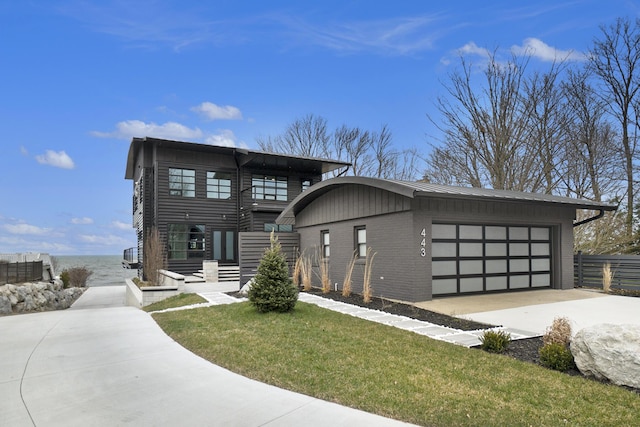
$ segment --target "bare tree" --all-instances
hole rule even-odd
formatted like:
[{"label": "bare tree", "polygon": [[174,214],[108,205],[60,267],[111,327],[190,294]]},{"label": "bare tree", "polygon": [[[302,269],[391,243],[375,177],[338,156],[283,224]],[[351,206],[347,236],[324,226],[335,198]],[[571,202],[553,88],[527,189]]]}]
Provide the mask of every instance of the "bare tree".
[{"label": "bare tree", "polygon": [[[472,65],[461,56],[461,69],[449,75],[450,83],[444,86],[449,96],[437,98],[436,105],[442,117],[442,123],[436,123],[433,117],[428,117],[444,134],[444,145],[434,148],[427,161],[429,168],[425,178],[434,181],[452,184],[522,191],[540,191],[545,171],[540,166],[540,156],[553,157],[553,149],[548,153],[541,151],[540,134],[535,134],[536,107],[543,101],[528,101],[525,80],[528,58],[520,59],[514,56],[507,64],[498,60],[494,51],[483,74],[484,79],[480,89],[476,90],[475,74]],[[544,95],[537,82],[531,80],[529,91],[538,95]],[[545,119],[551,113],[544,111]],[[546,134],[546,142],[551,142]]]},{"label": "bare tree", "polygon": [[614,141],[618,138],[612,126],[606,119],[604,102],[589,83],[589,73],[585,71],[575,71],[569,70],[567,78],[563,83],[563,92],[567,103],[569,115],[567,123],[567,142],[563,165],[558,175],[568,196],[590,199],[600,202],[605,197],[609,199],[619,196],[620,191],[619,184],[624,179],[621,173],[624,169],[622,159]]},{"label": "bare tree", "polygon": [[633,215],[635,191],[633,172],[637,143],[636,132],[638,124],[638,113],[640,82],[640,70],[636,69],[640,66],[640,19],[631,20],[625,17],[617,19],[613,25],[600,27],[602,33],[600,37],[595,39],[589,57],[589,68],[599,77],[601,85],[600,89],[609,111],[616,119],[620,125],[621,143],[623,154],[626,183],[626,217],[625,226],[627,234],[631,235],[633,228]]},{"label": "bare tree", "polygon": [[379,132],[371,131],[345,125],[338,127],[332,134],[327,129],[327,119],[310,114],[301,119],[297,119],[289,125],[282,135],[263,137],[258,139],[258,144],[262,150],[279,153],[284,153],[304,156],[334,158],[349,162],[352,165],[347,173],[354,176],[370,176],[389,179],[410,180],[416,179],[422,158],[415,148],[403,150],[394,149],[392,134],[387,125],[383,125]]},{"label": "bare tree", "polygon": [[295,120],[288,126],[283,134],[275,137],[269,137],[259,138],[257,142],[259,146],[262,150],[278,153],[286,153],[303,156],[325,158],[330,156],[330,137],[327,130],[327,122],[325,118],[308,114],[307,116]]}]

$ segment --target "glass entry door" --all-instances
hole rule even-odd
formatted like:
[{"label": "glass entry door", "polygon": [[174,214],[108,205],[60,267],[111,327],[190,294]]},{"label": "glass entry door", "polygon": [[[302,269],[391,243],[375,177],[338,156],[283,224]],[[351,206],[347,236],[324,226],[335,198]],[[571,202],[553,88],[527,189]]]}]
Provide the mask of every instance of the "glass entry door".
[{"label": "glass entry door", "polygon": [[213,259],[217,260],[221,263],[237,263],[236,252],[236,234],[235,230],[212,230],[212,241]]}]

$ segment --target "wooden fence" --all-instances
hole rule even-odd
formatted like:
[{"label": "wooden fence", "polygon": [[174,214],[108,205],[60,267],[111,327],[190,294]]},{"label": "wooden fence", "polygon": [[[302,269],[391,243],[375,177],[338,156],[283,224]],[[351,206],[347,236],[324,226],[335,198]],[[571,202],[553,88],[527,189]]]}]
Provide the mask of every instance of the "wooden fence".
[{"label": "wooden fence", "polygon": [[22,262],[6,262],[0,261],[0,286],[9,283],[13,284],[33,281],[42,280],[43,276],[43,260],[38,261]]},{"label": "wooden fence", "polygon": [[585,255],[580,252],[574,256],[574,280],[575,286],[602,288],[603,266],[608,263],[613,273],[612,287],[624,289],[640,289],[640,256],[632,255]]}]

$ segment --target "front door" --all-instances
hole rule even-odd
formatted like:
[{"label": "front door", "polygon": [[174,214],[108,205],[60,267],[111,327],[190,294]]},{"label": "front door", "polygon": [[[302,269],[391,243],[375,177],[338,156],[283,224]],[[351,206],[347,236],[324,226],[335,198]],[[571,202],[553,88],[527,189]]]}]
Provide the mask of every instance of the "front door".
[{"label": "front door", "polygon": [[237,264],[236,251],[236,234],[235,230],[212,230],[212,241],[213,259],[219,261],[220,264]]}]

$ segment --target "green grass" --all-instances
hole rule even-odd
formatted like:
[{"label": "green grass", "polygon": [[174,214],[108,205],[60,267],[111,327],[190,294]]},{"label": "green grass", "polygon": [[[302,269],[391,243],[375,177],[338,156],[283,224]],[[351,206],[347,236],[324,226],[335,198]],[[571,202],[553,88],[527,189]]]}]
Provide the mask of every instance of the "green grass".
[{"label": "green grass", "polygon": [[166,309],[207,302],[207,300],[198,295],[194,293],[183,293],[154,303],[142,308],[144,311],[148,312]]},{"label": "green grass", "polygon": [[293,312],[259,314],[247,303],[241,303],[153,315],[161,327],[174,339],[188,349],[212,362],[248,377],[284,388],[403,421],[430,426],[482,426],[640,425],[640,396],[621,388],[571,376],[509,358],[434,340],[409,332],[330,311],[316,306],[298,302]]}]

